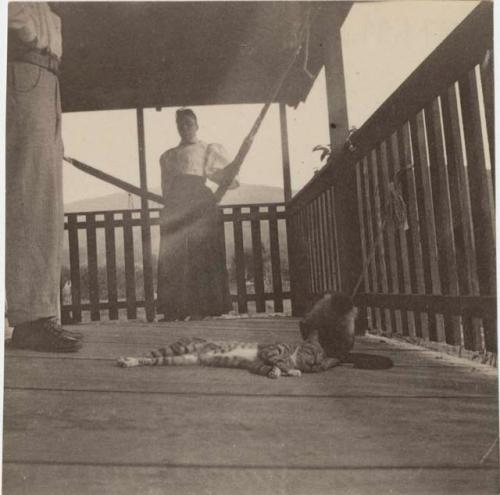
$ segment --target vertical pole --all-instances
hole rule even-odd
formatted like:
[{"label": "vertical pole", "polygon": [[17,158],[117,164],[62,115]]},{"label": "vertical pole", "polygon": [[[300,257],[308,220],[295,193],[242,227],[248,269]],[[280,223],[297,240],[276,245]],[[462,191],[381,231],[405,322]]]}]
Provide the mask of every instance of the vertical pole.
[{"label": "vertical pole", "polygon": [[[142,245],[143,267],[144,290],[146,317],[148,322],[154,321],[155,317],[154,294],[152,262],[151,235],[151,230],[148,201],[143,195],[141,198],[141,225]],[[140,187],[143,192],[147,192],[146,152],[145,147],[144,122],[143,108],[137,108],[138,143],[140,180]]]},{"label": "vertical pole", "polygon": [[286,203],[291,199],[291,184],[290,165],[287,122],[286,107],[286,103],[279,103],[280,122],[281,134],[282,155],[283,173],[284,197]]},{"label": "vertical pole", "polygon": [[336,180],[336,185],[334,197],[333,212],[339,232],[338,246],[339,270],[342,282],[342,290],[349,293],[353,290],[357,277],[362,266],[360,227],[358,213],[358,197],[356,167],[351,164],[340,162],[339,158],[342,153],[349,132],[348,123],[347,106],[340,26],[338,23],[332,25],[325,37],[323,55],[324,59],[330,136],[332,151],[331,161],[339,176]]},{"label": "vertical pole", "polygon": [[331,31],[327,34],[324,46],[324,57],[329,121],[330,141],[332,148],[332,153],[334,156],[342,151],[349,133],[346,94],[342,49],[340,26],[332,26]]},{"label": "vertical pole", "polygon": [[[329,121],[330,141],[332,152],[331,160],[337,172],[336,184],[343,186],[335,188],[333,211],[338,232],[338,251],[339,271],[342,283],[342,291],[351,294],[355,286],[357,277],[363,264],[361,249],[360,224],[359,225],[356,168],[352,163],[341,163],[338,157],[342,154],[349,131],[345,78],[343,62],[341,31],[341,25],[332,25],[325,38],[323,55],[325,67],[326,85]],[[364,333],[366,320],[366,308],[362,307],[357,322],[356,334]]]},{"label": "vertical pole", "polygon": [[[295,243],[298,234],[296,230],[298,223],[297,217],[293,220],[285,209],[288,258],[291,295],[291,307],[292,315],[296,316],[303,313],[300,305],[301,301],[298,299],[299,293],[299,285],[297,282],[300,278],[297,273],[300,268],[297,262],[296,249]],[[280,124],[281,134],[282,156],[283,176],[284,198],[286,203],[291,200],[292,195],[291,190],[291,181],[290,166],[286,104],[284,103],[279,103]],[[273,273],[273,283],[275,278]]]}]

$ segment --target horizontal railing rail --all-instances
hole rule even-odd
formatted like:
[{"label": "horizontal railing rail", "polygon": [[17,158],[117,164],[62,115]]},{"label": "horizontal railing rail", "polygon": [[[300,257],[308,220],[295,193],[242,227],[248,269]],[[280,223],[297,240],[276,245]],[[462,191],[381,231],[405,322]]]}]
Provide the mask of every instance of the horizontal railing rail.
[{"label": "horizontal railing rail", "polygon": [[[355,301],[366,310],[369,329],[390,334],[400,334],[461,346],[472,350],[496,352],[496,271],[494,188],[493,36],[492,5],[483,1],[384,103],[350,139],[354,147],[334,152],[329,162],[287,205],[293,307],[303,311],[321,292],[342,290],[351,294],[359,277],[363,273],[363,281]],[[394,192],[404,201],[406,224],[395,222],[388,205],[393,204]]]},{"label": "horizontal railing rail", "polygon": [[[66,237],[65,250],[66,262],[63,268],[62,293],[62,310],[64,320],[83,321],[87,316],[94,321],[106,316],[110,319],[118,319],[122,313],[129,319],[138,318],[138,309],[147,308],[146,291],[142,252],[143,234],[146,224],[141,210],[115,210],[65,213],[65,227]],[[285,217],[285,206],[281,202],[255,205],[225,205],[219,207],[219,226],[224,243],[231,295],[235,311],[242,313],[289,312],[290,289],[289,288]],[[149,209],[148,227],[151,231],[154,267],[157,263],[160,231],[159,208]],[[154,269],[152,284],[152,295],[156,287],[156,269]]]}]

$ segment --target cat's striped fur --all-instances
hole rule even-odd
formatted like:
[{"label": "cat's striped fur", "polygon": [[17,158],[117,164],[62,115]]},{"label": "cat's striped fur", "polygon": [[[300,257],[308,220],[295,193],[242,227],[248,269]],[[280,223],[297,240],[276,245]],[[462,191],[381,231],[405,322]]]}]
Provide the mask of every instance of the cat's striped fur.
[{"label": "cat's striped fur", "polygon": [[167,347],[153,351],[149,357],[123,357],[118,360],[118,365],[123,367],[146,366],[168,366],[195,365],[246,369],[253,373],[271,378],[277,378],[281,376],[300,376],[302,372],[317,372],[324,371],[337,365],[340,361],[335,358],[330,358],[325,355],[315,335],[311,335],[306,341],[290,344],[286,343],[270,344],[245,343],[241,342],[217,342],[196,338],[185,337]]},{"label": "cat's striped fur", "polygon": [[118,365],[124,367],[166,365],[197,365],[248,369],[251,372],[277,379],[280,375],[291,376],[300,376],[302,372],[320,372],[344,363],[354,364],[356,368],[371,369],[387,369],[393,366],[392,360],[386,357],[352,352],[355,338],[355,322],[358,312],[351,298],[344,294],[324,294],[299,324],[300,331],[304,341],[293,344],[265,344],[234,342],[215,342],[197,338],[184,337],[170,346],[153,351],[149,357],[123,357],[118,360]]}]

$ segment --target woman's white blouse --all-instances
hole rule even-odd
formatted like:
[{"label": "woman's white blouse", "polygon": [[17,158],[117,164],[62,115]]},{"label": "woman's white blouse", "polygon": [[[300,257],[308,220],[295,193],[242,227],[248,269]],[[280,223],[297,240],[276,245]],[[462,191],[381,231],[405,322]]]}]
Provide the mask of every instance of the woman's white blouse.
[{"label": "woman's white blouse", "polygon": [[208,144],[202,141],[198,141],[194,143],[185,145],[180,145],[167,151],[160,156],[160,164],[162,172],[166,176],[171,176],[181,174],[195,175],[205,177],[215,182],[219,182],[219,178],[215,173],[228,165],[229,161],[226,151],[222,145],[214,143]]}]

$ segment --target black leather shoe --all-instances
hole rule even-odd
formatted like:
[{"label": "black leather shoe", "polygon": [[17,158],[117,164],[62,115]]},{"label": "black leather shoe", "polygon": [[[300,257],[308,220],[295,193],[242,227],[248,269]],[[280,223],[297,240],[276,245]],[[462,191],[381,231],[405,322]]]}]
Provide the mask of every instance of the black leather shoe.
[{"label": "black leather shoe", "polygon": [[54,318],[45,318],[15,326],[13,331],[11,345],[14,348],[31,350],[43,352],[76,352],[81,348],[82,344],[79,339],[69,336],[67,331],[62,328]]}]

